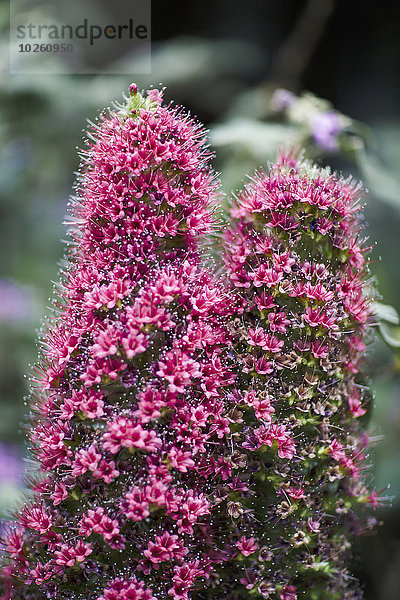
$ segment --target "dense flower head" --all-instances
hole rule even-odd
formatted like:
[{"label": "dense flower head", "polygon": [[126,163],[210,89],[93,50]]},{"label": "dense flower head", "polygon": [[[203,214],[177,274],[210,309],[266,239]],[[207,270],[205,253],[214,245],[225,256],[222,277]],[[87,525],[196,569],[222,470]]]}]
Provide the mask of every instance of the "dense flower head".
[{"label": "dense flower head", "polygon": [[225,235],[225,261],[230,285],[235,291],[238,305],[234,347],[237,359],[242,368],[236,381],[236,409],[240,414],[234,443],[245,467],[238,471],[238,486],[227,497],[227,508],[237,525],[238,548],[244,556],[235,573],[244,587],[257,597],[287,600],[354,599],[361,593],[348,571],[349,537],[365,527],[358,508],[374,503],[365,483],[365,447],[360,421],[369,408],[370,396],[360,371],[360,363],[369,327],[373,322],[372,307],[373,290],[369,279],[365,245],[361,239],[360,187],[289,152],[281,154],[268,173],[258,172],[232,204],[232,223]]},{"label": "dense flower head", "polygon": [[230,433],[227,402],[222,389],[233,384],[235,376],[229,367],[228,331],[225,322],[231,305],[223,286],[201,262],[198,238],[213,229],[217,182],[211,170],[202,128],[178,109],[162,105],[162,93],[151,89],[145,97],[133,86],[126,104],[104,113],[90,131],[75,195],[70,206],[70,245],[61,274],[57,316],[49,322],[42,338],[43,349],[34,382],[30,439],[41,474],[34,482],[30,500],[22,510],[5,543],[10,562],[4,569],[4,598],[22,599],[159,600],[167,598],[186,600],[194,587],[207,580],[215,551],[211,521],[219,501],[213,495],[213,481],[224,481],[232,469],[222,450]]},{"label": "dense flower head", "polygon": [[225,233],[225,279],[206,268],[201,249],[204,235],[216,229],[214,215],[219,185],[210,167],[203,129],[180,110],[162,104],[162,92],[150,89],[145,97],[133,83],[126,104],[104,112],[90,130],[76,192],[70,207],[70,242],[55,300],[56,313],[43,330],[41,355],[32,386],[30,440],[39,473],[31,482],[31,494],[3,542],[8,559],[3,570],[2,600],[201,600],[261,598],[273,600],[356,600],[358,594],[346,569],[349,544],[346,533],[360,532],[364,524],[357,516],[356,506],[377,506],[382,500],[377,492],[368,490],[364,481],[367,436],[359,427],[371,401],[359,368],[372,315],[365,244],[360,240],[359,187],[290,154],[283,154],[267,174],[257,173],[232,206],[232,223]]}]

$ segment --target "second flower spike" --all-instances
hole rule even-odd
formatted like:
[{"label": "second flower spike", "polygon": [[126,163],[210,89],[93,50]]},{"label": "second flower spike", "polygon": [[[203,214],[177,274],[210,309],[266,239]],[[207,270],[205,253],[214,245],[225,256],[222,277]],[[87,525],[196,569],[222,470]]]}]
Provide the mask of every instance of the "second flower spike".
[{"label": "second flower spike", "polygon": [[243,586],[262,597],[286,600],[354,600],[361,597],[361,592],[349,570],[351,536],[367,527],[359,515],[359,508],[376,502],[376,495],[365,487],[366,449],[368,438],[359,423],[369,408],[370,398],[360,368],[372,322],[371,307],[372,294],[365,246],[360,237],[360,186],[287,152],[279,156],[268,172],[254,175],[232,205],[232,224],[225,236],[225,261],[230,284],[239,306],[234,333],[234,348],[239,367],[236,383],[237,407],[242,413],[242,421],[237,430],[236,442],[245,454],[243,460],[249,466],[238,474],[247,491],[239,489],[228,497],[228,502],[234,502],[238,544],[242,557],[235,575]]}]

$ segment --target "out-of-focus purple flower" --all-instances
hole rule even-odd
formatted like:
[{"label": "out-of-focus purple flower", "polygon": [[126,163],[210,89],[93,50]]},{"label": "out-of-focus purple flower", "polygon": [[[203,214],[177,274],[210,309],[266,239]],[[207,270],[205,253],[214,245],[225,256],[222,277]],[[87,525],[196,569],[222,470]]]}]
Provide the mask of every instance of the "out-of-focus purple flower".
[{"label": "out-of-focus purple flower", "polygon": [[0,321],[7,322],[5,321],[17,322],[26,321],[31,317],[33,305],[26,289],[17,283],[6,279],[0,279]]},{"label": "out-of-focus purple flower", "polygon": [[312,135],[317,145],[323,149],[332,152],[338,149],[337,135],[343,130],[343,127],[338,114],[332,111],[322,112],[315,116],[312,122]]},{"label": "out-of-focus purple flower", "polygon": [[[14,504],[17,499],[18,492],[21,488],[21,481],[23,470],[23,465],[20,451],[16,445],[12,444],[0,443],[0,516],[3,517],[9,510],[14,508]],[[0,518],[0,552],[4,550],[2,539],[4,535],[9,533],[13,523],[7,519]]]},{"label": "out-of-focus purple flower", "polygon": [[278,112],[282,112],[290,106],[298,97],[292,92],[288,90],[283,88],[278,88],[274,93],[271,100],[271,109]]},{"label": "out-of-focus purple flower", "polygon": [[20,481],[23,469],[20,453],[15,445],[0,443],[0,486],[4,484],[13,484],[18,485]]}]

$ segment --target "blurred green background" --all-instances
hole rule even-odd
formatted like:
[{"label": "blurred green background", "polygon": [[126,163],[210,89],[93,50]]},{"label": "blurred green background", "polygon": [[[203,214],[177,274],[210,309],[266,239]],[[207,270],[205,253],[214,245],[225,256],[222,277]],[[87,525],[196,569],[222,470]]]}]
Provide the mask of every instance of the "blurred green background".
[{"label": "blurred green background", "polygon": [[[304,147],[307,155],[363,180],[369,189],[365,212],[366,234],[373,243],[371,273],[378,278],[382,303],[400,310],[400,110],[400,46],[399,37],[400,11],[397,2],[365,0],[248,0],[244,2],[210,0],[194,3],[152,1],[152,75],[144,76],[107,75],[17,76],[8,73],[8,2],[0,1],[0,263],[0,518],[5,518],[20,494],[23,457],[27,457],[23,428],[27,388],[25,376],[36,355],[35,338],[49,301],[63,251],[64,219],[78,161],[76,147],[80,145],[87,118],[94,119],[99,109],[120,98],[133,79],[143,88],[161,83],[167,86],[166,98],[185,106],[209,127],[212,147],[219,153],[214,166],[220,172],[226,194],[238,187],[245,173],[272,160],[278,146],[290,142]],[[377,518],[385,521],[375,537],[368,537],[357,543],[354,569],[363,583],[367,600],[399,600],[400,591],[400,332],[396,310],[380,306],[382,324],[370,346],[368,372],[376,400],[369,427],[372,436],[385,435],[371,452],[371,475],[378,490],[391,483],[392,507],[378,510]]]}]

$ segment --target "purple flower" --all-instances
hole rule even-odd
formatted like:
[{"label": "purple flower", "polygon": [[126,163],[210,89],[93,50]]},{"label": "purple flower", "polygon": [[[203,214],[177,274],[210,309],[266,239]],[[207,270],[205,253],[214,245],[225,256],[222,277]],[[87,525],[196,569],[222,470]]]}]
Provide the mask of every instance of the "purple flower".
[{"label": "purple flower", "polygon": [[19,485],[23,468],[22,460],[17,447],[13,445],[2,443],[0,443],[0,485],[5,483],[10,484]]},{"label": "purple flower", "polygon": [[0,279],[0,321],[9,322],[19,322],[28,320],[32,315],[33,305],[26,289],[19,284],[10,280]]},{"label": "purple flower", "polygon": [[297,97],[294,93],[288,90],[283,88],[278,88],[274,93],[271,100],[271,106],[272,110],[279,112],[283,112],[285,110],[294,103]]},{"label": "purple flower", "polygon": [[312,135],[317,145],[322,149],[331,152],[337,151],[338,147],[337,135],[343,131],[343,126],[337,113],[332,111],[322,112],[315,116],[312,122]]}]

